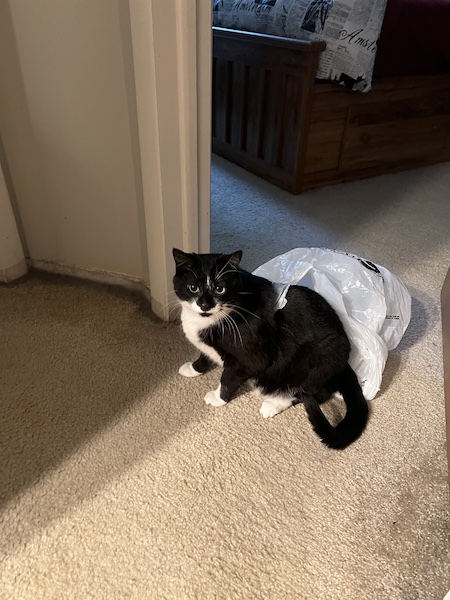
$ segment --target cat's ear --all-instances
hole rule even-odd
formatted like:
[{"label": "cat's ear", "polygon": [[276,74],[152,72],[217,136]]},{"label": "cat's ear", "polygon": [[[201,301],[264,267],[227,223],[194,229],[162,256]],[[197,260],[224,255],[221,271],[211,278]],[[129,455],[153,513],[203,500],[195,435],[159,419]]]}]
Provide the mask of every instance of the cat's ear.
[{"label": "cat's ear", "polygon": [[241,261],[243,252],[240,250],[235,252],[230,255],[226,255],[222,257],[221,256],[221,260],[225,262],[225,264],[230,266],[233,269],[237,269]]},{"label": "cat's ear", "polygon": [[230,258],[229,263],[233,268],[237,269],[239,265],[242,258],[243,253],[242,250],[238,250],[232,254]]},{"label": "cat's ear", "polygon": [[192,256],[174,247],[172,252],[175,262],[177,268],[192,268]]}]

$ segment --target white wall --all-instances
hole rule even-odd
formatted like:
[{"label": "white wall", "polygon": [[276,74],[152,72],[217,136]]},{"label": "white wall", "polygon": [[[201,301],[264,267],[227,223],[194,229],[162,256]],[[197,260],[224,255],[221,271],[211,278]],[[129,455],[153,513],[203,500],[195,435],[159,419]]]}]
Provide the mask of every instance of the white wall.
[{"label": "white wall", "polygon": [[0,99],[1,157],[8,174],[28,256],[35,259],[124,273],[148,280],[147,252],[142,214],[137,134],[133,91],[132,64],[127,64],[132,54],[127,0],[3,0],[0,5]]},{"label": "white wall", "polygon": [[148,291],[154,312],[169,319],[168,302],[174,268],[171,250],[174,245],[195,252],[209,250],[210,127],[211,103],[211,3],[203,0],[4,0],[0,1],[0,155],[26,253],[33,266],[103,281],[125,283]]}]

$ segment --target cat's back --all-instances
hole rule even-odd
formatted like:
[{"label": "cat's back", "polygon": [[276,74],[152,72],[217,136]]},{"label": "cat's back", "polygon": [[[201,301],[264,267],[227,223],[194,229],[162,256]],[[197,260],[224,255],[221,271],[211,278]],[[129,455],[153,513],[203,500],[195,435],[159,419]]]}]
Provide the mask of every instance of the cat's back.
[{"label": "cat's back", "polygon": [[290,286],[286,296],[286,306],[278,313],[284,322],[292,326],[299,325],[310,328],[313,330],[319,328],[323,330],[329,329],[345,335],[342,323],[336,312],[326,300],[318,293],[305,286],[295,285],[297,286]]},{"label": "cat's back", "polygon": [[[274,315],[277,322],[283,321],[291,325],[307,323],[312,325],[327,324],[331,327],[341,329],[342,325],[340,320],[335,311],[327,301],[319,294],[306,286],[296,285],[290,285],[286,292],[280,284],[275,284],[264,278],[243,272],[243,289],[251,292],[249,297],[255,300],[255,292],[258,291],[258,299],[257,303],[260,307],[262,319],[270,321]],[[284,306],[280,309],[280,296],[285,296]],[[241,299],[245,301],[246,296]]]}]

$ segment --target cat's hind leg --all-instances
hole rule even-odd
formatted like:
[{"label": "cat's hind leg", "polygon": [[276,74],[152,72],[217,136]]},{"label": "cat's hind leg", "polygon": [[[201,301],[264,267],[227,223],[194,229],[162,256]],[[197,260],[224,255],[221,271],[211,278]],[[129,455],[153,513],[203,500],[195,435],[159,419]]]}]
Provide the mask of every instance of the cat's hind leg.
[{"label": "cat's hind leg", "polygon": [[200,356],[194,363],[188,362],[184,364],[180,367],[178,373],[186,377],[195,377],[200,375],[206,372],[211,369],[215,365],[211,359],[202,353]]},{"label": "cat's hind leg", "polygon": [[287,409],[293,405],[296,401],[296,399],[293,395],[286,392],[277,392],[279,393],[266,394],[262,394],[263,402],[260,409],[260,414],[265,418],[271,418]]}]

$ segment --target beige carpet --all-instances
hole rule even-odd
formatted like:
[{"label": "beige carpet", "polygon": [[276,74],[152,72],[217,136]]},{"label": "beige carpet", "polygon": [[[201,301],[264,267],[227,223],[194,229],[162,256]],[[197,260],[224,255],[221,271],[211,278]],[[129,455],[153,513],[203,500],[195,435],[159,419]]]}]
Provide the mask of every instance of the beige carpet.
[{"label": "beige carpet", "polygon": [[359,441],[342,453],[326,449],[313,433],[300,406],[268,421],[259,417],[259,399],[249,391],[223,409],[204,406],[203,394],[217,385],[219,370],[192,381],[177,376],[178,366],[195,355],[176,324],[159,323],[140,300],[128,294],[67,280],[33,276],[16,285],[0,288],[0,599],[5,600],[122,599],[442,600],[450,586],[450,520],[446,465],[439,294],[450,259],[450,164],[320,190],[293,198],[222,160],[214,159],[212,222],[213,250],[244,249],[244,266],[250,269],[295,246],[326,246],[351,251],[383,264],[405,280],[413,297],[413,320],[400,346],[388,359],[382,391],[371,403],[373,411],[367,431]]}]

